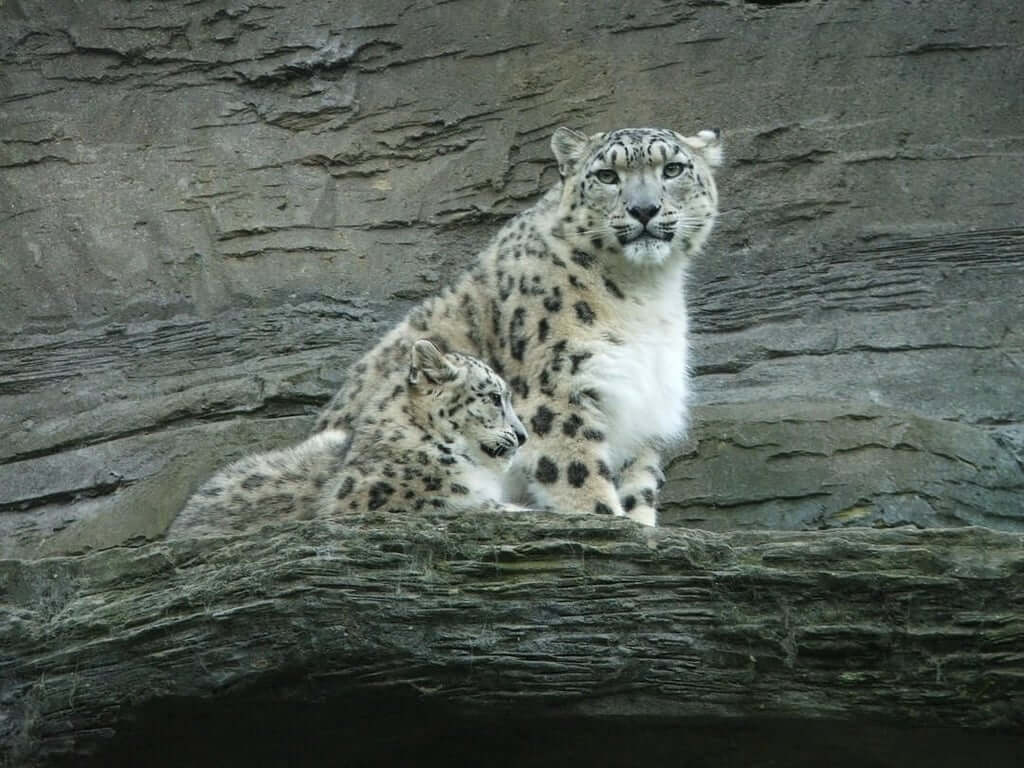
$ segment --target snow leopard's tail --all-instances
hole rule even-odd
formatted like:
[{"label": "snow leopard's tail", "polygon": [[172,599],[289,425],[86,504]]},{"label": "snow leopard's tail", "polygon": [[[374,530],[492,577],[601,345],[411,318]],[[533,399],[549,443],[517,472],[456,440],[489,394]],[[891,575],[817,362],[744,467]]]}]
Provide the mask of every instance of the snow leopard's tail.
[{"label": "snow leopard's tail", "polygon": [[167,531],[168,538],[194,537],[205,534],[238,532],[258,524],[286,518],[304,519],[314,515],[320,490],[344,462],[351,442],[350,435],[342,430],[330,429],[315,434],[295,446],[275,451],[247,456],[223,469],[206,482],[187,502]]}]

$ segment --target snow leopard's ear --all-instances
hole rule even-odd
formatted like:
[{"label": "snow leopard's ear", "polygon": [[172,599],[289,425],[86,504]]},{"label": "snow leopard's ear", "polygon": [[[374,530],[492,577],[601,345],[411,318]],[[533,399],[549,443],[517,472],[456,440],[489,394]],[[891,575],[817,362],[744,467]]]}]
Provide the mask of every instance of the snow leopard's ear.
[{"label": "snow leopard's ear", "polygon": [[551,148],[559,166],[559,171],[563,178],[572,172],[576,164],[582,157],[589,138],[583,134],[564,126],[556,129],[551,140]]},{"label": "snow leopard's ear", "polygon": [[720,129],[710,130],[706,129],[698,132],[697,136],[681,137],[685,143],[693,149],[699,152],[710,167],[719,167],[723,161],[723,154]]},{"label": "snow leopard's ear", "polygon": [[458,370],[430,340],[422,339],[414,343],[411,354],[411,364],[408,379],[410,383],[415,384],[419,382],[420,373],[431,383],[438,384],[453,380],[458,376]]}]

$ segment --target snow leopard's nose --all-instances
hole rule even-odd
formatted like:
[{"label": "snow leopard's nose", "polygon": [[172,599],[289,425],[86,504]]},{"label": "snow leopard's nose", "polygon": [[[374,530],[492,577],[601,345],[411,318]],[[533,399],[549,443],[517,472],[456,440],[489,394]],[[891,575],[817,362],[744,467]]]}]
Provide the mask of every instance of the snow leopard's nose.
[{"label": "snow leopard's nose", "polygon": [[524,428],[520,427],[515,427],[514,431],[515,431],[516,438],[519,446],[521,446],[525,443],[527,439],[527,435]]},{"label": "snow leopard's nose", "polygon": [[627,207],[627,211],[632,217],[636,219],[642,224],[646,225],[660,210],[660,205],[654,204],[641,204]]},{"label": "snow leopard's nose", "polygon": [[522,446],[527,441],[527,435],[525,427],[515,412],[506,402],[508,420],[516,437],[518,446]]}]

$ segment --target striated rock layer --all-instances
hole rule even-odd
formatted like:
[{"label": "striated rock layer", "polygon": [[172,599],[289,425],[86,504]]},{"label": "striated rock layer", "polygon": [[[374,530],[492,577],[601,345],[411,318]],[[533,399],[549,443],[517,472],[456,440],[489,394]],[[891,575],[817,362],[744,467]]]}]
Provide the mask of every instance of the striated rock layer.
[{"label": "striated rock layer", "polygon": [[[896,728],[894,747],[868,764],[882,766],[912,763],[968,727],[957,748],[928,762],[953,767],[972,754],[995,766],[1016,765],[1024,720],[1024,536],[979,528],[718,533],[647,528],[604,516],[525,514],[395,515],[270,525],[252,535],[161,542],[30,562],[0,560],[0,758],[23,767],[96,753],[98,765],[109,765],[115,737],[146,733],[126,765],[231,765],[255,743],[260,765],[292,765],[307,742],[332,744],[332,759],[308,764],[397,764],[381,757],[423,738],[426,753],[464,759],[474,739],[446,745],[429,736],[456,726],[498,732],[507,741],[519,726],[545,739],[565,727],[563,739],[606,721],[629,723],[634,757],[660,746],[710,748],[728,730],[751,754],[730,764],[770,766],[792,751],[744,729],[800,722],[801,765],[861,766],[880,730]],[[496,765],[549,764],[528,735],[492,758]],[[632,765],[602,752],[612,734],[600,732],[574,749],[605,764]],[[259,730],[243,732],[261,709],[279,718]],[[721,757],[697,751],[687,764],[722,765]],[[364,752],[375,739],[382,750],[369,760]],[[407,709],[393,722],[386,715],[398,704]],[[289,744],[291,759],[269,760]]]},{"label": "striated rock layer", "polygon": [[[300,0],[280,5],[162,2],[57,3],[15,0],[0,7],[0,553],[15,556],[66,551],[158,534],[189,491],[214,468],[251,449],[278,446],[307,432],[310,417],[342,381],[346,367],[411,305],[457,275],[496,228],[557,179],[547,140],[560,123],[591,131],[631,124],[724,129],[728,163],[720,174],[721,224],[691,277],[696,389],[710,421],[696,424],[694,451],[672,464],[669,522],[715,528],[977,523],[1019,530],[1024,410],[1024,208],[1019,189],[1024,172],[1024,11],[1016,0],[930,4],[836,2],[741,2],[578,4],[477,0],[470,3]],[[971,457],[938,448],[952,443],[985,455],[975,479]],[[779,443],[776,448],[733,455],[737,433],[750,444]],[[906,429],[925,435],[919,444],[900,438]]]}]

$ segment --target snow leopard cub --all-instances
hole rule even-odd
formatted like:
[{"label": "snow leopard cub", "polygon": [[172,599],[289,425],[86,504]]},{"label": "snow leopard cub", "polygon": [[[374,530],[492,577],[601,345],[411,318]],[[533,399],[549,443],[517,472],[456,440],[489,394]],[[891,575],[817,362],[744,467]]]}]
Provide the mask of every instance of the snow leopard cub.
[{"label": "snow leopard cub", "polygon": [[427,509],[456,511],[521,509],[499,502],[505,469],[528,435],[511,405],[509,388],[505,381],[480,359],[457,353],[443,353],[433,342],[422,338],[412,346],[405,381],[373,398],[361,423],[349,432],[333,429],[318,433],[292,448],[245,457],[214,476],[190,499],[167,533],[173,537],[242,530],[257,524],[287,518],[306,518],[372,511],[401,512]]}]

